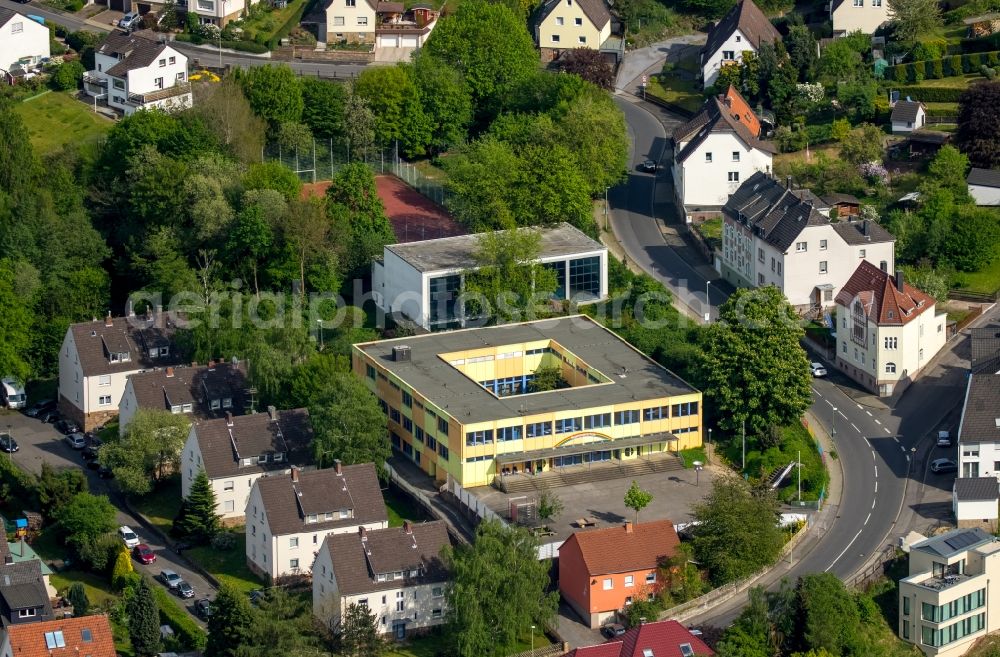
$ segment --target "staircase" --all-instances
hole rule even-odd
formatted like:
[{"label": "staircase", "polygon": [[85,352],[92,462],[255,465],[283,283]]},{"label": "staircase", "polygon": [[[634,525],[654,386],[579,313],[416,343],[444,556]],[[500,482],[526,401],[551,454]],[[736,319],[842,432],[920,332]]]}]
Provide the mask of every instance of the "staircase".
[{"label": "staircase", "polygon": [[680,458],[671,454],[662,454],[625,461],[595,464],[590,466],[582,465],[556,469],[537,474],[520,474],[497,477],[494,482],[495,486],[505,493],[511,494],[535,492],[553,488],[618,479],[633,478],[650,474],[682,470],[684,466]]}]

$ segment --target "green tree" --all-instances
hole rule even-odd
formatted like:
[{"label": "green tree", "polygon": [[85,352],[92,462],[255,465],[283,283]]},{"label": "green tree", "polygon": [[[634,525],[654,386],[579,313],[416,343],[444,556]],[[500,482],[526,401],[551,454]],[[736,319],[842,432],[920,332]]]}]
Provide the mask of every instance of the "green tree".
[{"label": "green tree", "polygon": [[[505,527],[495,521],[484,521],[477,527],[475,541],[470,545],[461,545],[445,554],[453,576],[452,584],[448,589],[448,633],[455,646],[459,657],[504,657],[513,651],[525,628],[531,625],[544,627],[554,618],[558,603],[558,592],[547,592],[549,564],[537,558],[538,540],[521,527]],[[483,595],[483,591],[502,591],[503,595]]]},{"label": "green tree", "polygon": [[752,487],[736,476],[723,476],[714,480],[711,492],[705,500],[694,507],[693,515],[695,520],[693,545],[696,559],[708,569],[711,580],[718,585],[745,577],[773,563],[777,558],[784,542],[782,532],[777,523],[779,503],[773,492],[766,486]]},{"label": "green tree", "polygon": [[73,613],[74,617],[82,617],[88,615],[90,608],[90,602],[87,595],[85,586],[80,582],[74,582],[69,587],[66,597],[73,609]]},{"label": "green tree", "polygon": [[[578,96],[559,106],[558,110],[551,112],[554,126],[554,138],[558,144],[567,148],[573,155],[591,196],[601,196],[609,189],[625,179],[629,148],[629,141],[623,113],[614,103],[610,96],[588,85]],[[590,49],[578,49],[586,52]]]},{"label": "green tree", "polygon": [[799,603],[802,619],[801,629],[805,645],[814,650],[824,650],[834,655],[865,654],[859,650],[862,643],[859,612],[853,595],[835,575],[827,572],[806,575],[800,579],[798,587]]},{"label": "green tree", "polygon": [[398,66],[369,68],[360,74],[354,84],[354,93],[365,99],[375,118],[375,139],[382,147],[390,147],[398,141],[399,150],[406,158],[422,155],[431,139],[432,122],[424,112],[420,90],[414,80],[411,67]]},{"label": "green tree", "polygon": [[303,111],[303,97],[301,84],[294,71],[287,65],[267,65],[235,69],[234,78],[241,86],[251,107],[256,114],[268,122],[271,128],[276,129],[281,123],[301,121]]},{"label": "green tree", "polygon": [[269,252],[272,246],[274,238],[272,227],[266,220],[263,209],[258,206],[251,205],[244,208],[237,216],[235,223],[230,230],[227,245],[227,251],[234,260],[250,270],[255,292],[259,299],[260,289],[258,277],[258,269]]},{"label": "green tree", "polygon": [[[281,233],[285,245],[294,257],[302,296],[304,298],[307,288],[307,274],[315,264],[323,261],[332,252],[331,239],[331,222],[327,214],[327,205],[323,199],[309,198],[292,202],[281,221]],[[332,286],[324,289],[337,289]]]},{"label": "green tree", "polygon": [[31,331],[35,320],[32,312],[18,292],[16,282],[16,268],[14,263],[7,259],[0,259],[0,368],[1,376],[13,376],[22,381],[26,381],[32,370],[26,357],[32,340]]},{"label": "green tree", "polygon": [[851,129],[851,125],[848,119],[843,118],[839,119],[835,119],[831,125],[831,138],[838,142],[842,142],[849,136]]},{"label": "green tree", "polygon": [[245,189],[252,190],[271,189],[279,192],[289,202],[299,198],[302,184],[294,172],[278,162],[253,163],[243,178],[243,185]]},{"label": "green tree", "polygon": [[328,653],[320,649],[323,644],[322,638],[316,630],[315,620],[311,612],[311,600],[303,600],[302,596],[289,593],[285,588],[271,586],[257,602],[256,607],[252,608],[253,620],[249,639],[240,649],[240,657],[272,657],[276,655],[286,655],[290,657],[331,657]]},{"label": "green tree", "polygon": [[341,623],[338,639],[341,654],[345,657],[379,657],[387,652],[388,645],[379,628],[377,616],[367,606],[351,603],[347,607]]},{"label": "green tree", "polygon": [[86,476],[79,468],[55,468],[44,461],[36,485],[36,491],[40,505],[46,512],[54,517],[81,492],[88,492],[89,488]]},{"label": "green tree", "polygon": [[361,380],[349,373],[336,373],[328,381],[309,408],[315,435],[312,443],[316,462],[320,467],[327,467],[339,458],[345,465],[373,462],[381,477],[385,471],[384,464],[391,454],[386,434],[385,418],[376,398]]},{"label": "green tree", "polygon": [[827,80],[844,82],[854,80],[864,70],[862,54],[853,46],[851,42],[844,39],[836,39],[824,49],[817,65],[817,72],[822,79]]},{"label": "green tree", "polygon": [[243,647],[249,644],[252,636],[254,617],[247,596],[228,583],[222,582],[212,606],[212,613],[208,622],[208,641],[204,651],[205,657],[238,657]]},{"label": "green tree", "polygon": [[112,469],[119,487],[126,494],[139,496],[148,494],[157,483],[174,471],[190,429],[190,422],[186,415],[157,410],[138,410],[118,441],[109,442],[100,447],[98,457],[101,464]]},{"label": "green tree", "polygon": [[706,392],[706,402],[711,404],[721,428],[736,433],[745,425],[749,434],[762,433],[771,425],[782,426],[797,421],[811,402],[810,376],[807,356],[800,344],[803,330],[794,311],[777,288],[769,287],[737,290],[720,309],[720,319],[708,329],[705,341],[705,355],[701,370],[702,387]]},{"label": "green tree", "polygon": [[113,567],[111,579],[112,588],[118,591],[122,591],[128,583],[135,572],[129,550],[123,546],[119,548]]},{"label": "green tree", "polygon": [[994,210],[970,206],[962,206],[954,217],[951,228],[944,239],[943,246],[948,262],[960,271],[972,272],[982,269],[996,258],[997,246],[1000,242],[1000,218]]},{"label": "green tree", "polygon": [[888,0],[889,13],[894,35],[896,39],[906,44],[912,43],[922,36],[934,35],[939,32],[943,25],[940,6],[935,0]]},{"label": "green tree", "polygon": [[921,194],[930,194],[936,188],[945,189],[951,193],[953,201],[960,204],[968,203],[972,200],[968,193],[968,186],[966,181],[969,165],[969,158],[952,145],[946,144],[937,153],[928,166],[928,175],[921,184]]},{"label": "green tree", "polygon": [[788,34],[784,39],[784,44],[790,58],[791,64],[798,74],[798,81],[803,82],[812,81],[815,67],[817,62],[817,42],[808,27],[804,25],[794,25],[789,28]]},{"label": "green tree", "polygon": [[396,239],[381,199],[378,195],[373,172],[370,168],[360,163],[351,163],[338,170],[326,192],[327,212],[335,227],[346,237],[347,245],[346,263],[348,271],[367,270],[373,257],[380,256],[385,245],[394,243]]},{"label": "green tree", "polygon": [[588,48],[577,48],[564,53],[556,62],[557,69],[563,72],[577,75],[583,79],[605,90],[611,90],[614,83],[614,72],[608,59],[596,50]]},{"label": "green tree", "polygon": [[173,533],[179,536],[189,538],[200,544],[206,544],[220,531],[220,517],[216,512],[217,502],[213,488],[204,470],[200,469],[192,484],[188,495],[183,501],[178,515],[173,524]]},{"label": "green tree", "polygon": [[242,163],[260,162],[267,128],[266,122],[254,113],[240,85],[230,76],[218,83],[203,83],[194,86],[195,100],[193,108],[188,111],[200,121],[226,151]]},{"label": "green tree", "polygon": [[139,657],[150,657],[158,653],[160,648],[159,611],[152,589],[147,578],[143,576],[139,581],[132,595],[128,600],[126,612],[127,612],[129,638],[134,652]]},{"label": "green tree", "polygon": [[841,156],[847,161],[856,165],[868,162],[881,162],[883,157],[885,134],[879,127],[871,124],[862,124],[856,128],[842,141]]},{"label": "green tree", "polygon": [[345,135],[348,147],[348,157],[362,157],[367,158],[368,150],[375,142],[375,116],[367,101],[353,91],[353,84],[345,106]]},{"label": "green tree", "polygon": [[462,75],[457,68],[439,59],[424,55],[418,50],[413,59],[412,75],[419,90],[424,114],[430,123],[431,132],[429,144],[434,151],[442,151],[464,143],[472,118],[472,101],[469,89]]},{"label": "green tree", "polygon": [[302,122],[306,124],[318,139],[328,139],[340,136],[344,130],[344,115],[347,96],[346,90],[343,84],[306,76],[300,80],[303,100]]},{"label": "green tree", "polygon": [[528,384],[528,390],[533,393],[538,392],[542,392],[560,389],[568,387],[568,383],[563,376],[560,367],[556,365],[549,366],[541,365],[532,373],[533,378]]},{"label": "green tree", "polygon": [[633,480],[631,485],[624,497],[624,503],[626,507],[632,509],[635,513],[635,522],[638,522],[639,512],[651,503],[653,496],[651,493],[640,488],[636,481]]},{"label": "green tree", "polygon": [[78,61],[69,61],[61,64],[57,67],[51,78],[51,84],[58,90],[67,91],[65,90],[77,89],[84,73],[84,65]]},{"label": "green tree", "polygon": [[[1000,165],[1000,81],[989,81],[971,85],[959,98],[958,125],[956,144],[960,150],[968,156],[972,166],[983,168],[993,168]],[[4,162],[0,156],[0,166]],[[0,182],[4,176],[0,172]]]},{"label": "green tree", "polygon": [[544,520],[552,520],[564,511],[564,505],[561,499],[550,490],[546,490],[541,493],[538,499],[536,508],[538,517]]},{"label": "green tree", "polygon": [[314,145],[313,136],[309,128],[304,123],[290,122],[284,122],[278,126],[276,135],[278,143],[285,153],[295,153],[297,158],[300,154],[303,158],[308,157],[312,150]]},{"label": "green tree", "polygon": [[66,542],[78,549],[87,541],[91,541],[114,530],[116,510],[105,495],[98,496],[87,492],[80,492],[68,504],[64,505],[56,517],[59,529]]},{"label": "green tree", "polygon": [[675,554],[668,559],[661,566],[661,570],[664,571],[665,591],[672,601],[679,604],[695,598],[702,594],[704,587],[701,573],[694,561],[694,551],[690,543],[683,542],[677,545]]}]

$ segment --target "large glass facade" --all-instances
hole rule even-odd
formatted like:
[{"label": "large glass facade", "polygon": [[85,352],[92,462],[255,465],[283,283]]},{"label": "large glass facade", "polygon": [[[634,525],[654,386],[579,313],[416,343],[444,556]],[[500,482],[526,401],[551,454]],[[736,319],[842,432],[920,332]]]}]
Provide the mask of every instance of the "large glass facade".
[{"label": "large glass facade", "polygon": [[557,287],[553,294],[554,298],[562,300],[567,298],[566,291],[566,264],[564,260],[555,262],[543,263],[544,267],[555,272],[557,281]]},{"label": "large glass facade", "polygon": [[569,270],[569,294],[571,298],[590,299],[599,298],[601,278],[600,256],[589,257],[571,260]]},{"label": "large glass facade", "polygon": [[457,274],[429,279],[430,308],[429,317],[429,324],[435,328],[455,328],[459,326],[461,320],[457,315],[457,301],[460,293],[461,281],[461,276]]}]

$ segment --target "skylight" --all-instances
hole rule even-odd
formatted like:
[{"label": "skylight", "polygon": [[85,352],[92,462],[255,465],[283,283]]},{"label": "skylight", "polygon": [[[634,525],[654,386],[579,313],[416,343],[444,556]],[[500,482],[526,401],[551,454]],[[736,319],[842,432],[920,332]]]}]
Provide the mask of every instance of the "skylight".
[{"label": "skylight", "polygon": [[682,657],[693,657],[694,653],[693,649],[690,643],[684,643],[679,645],[679,647]]},{"label": "skylight", "polygon": [[46,644],[48,649],[61,648],[66,646],[63,633],[62,631],[55,631],[53,632],[46,632],[45,635]]}]

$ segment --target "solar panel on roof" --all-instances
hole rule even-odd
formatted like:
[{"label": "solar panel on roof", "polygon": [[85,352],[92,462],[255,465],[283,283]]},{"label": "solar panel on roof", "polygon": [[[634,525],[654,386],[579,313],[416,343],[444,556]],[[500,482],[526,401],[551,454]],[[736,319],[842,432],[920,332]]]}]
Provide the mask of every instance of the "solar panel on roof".
[{"label": "solar panel on roof", "polygon": [[978,535],[973,532],[963,532],[947,539],[943,542],[954,550],[960,550],[980,541]]}]

